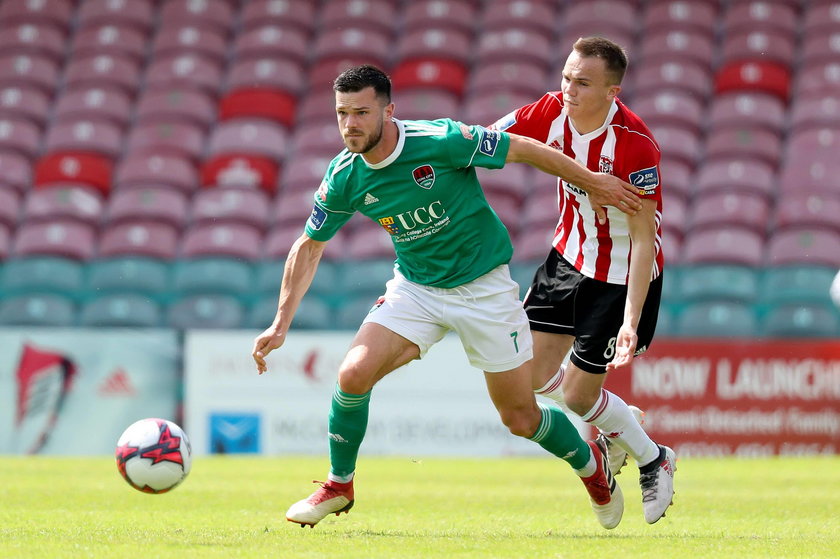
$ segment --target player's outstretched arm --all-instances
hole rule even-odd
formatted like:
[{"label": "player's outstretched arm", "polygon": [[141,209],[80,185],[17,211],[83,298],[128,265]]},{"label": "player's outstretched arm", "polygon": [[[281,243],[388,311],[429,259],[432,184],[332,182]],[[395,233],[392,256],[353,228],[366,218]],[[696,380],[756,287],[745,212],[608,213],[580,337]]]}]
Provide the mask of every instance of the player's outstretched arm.
[{"label": "player's outstretched arm", "polygon": [[606,214],[602,206],[607,205],[612,206],[629,215],[635,215],[642,207],[635,187],[610,174],[593,172],[578,162],[559,151],[531,138],[510,133],[510,146],[506,161],[511,162],[522,162],[527,163],[547,173],[561,177],[566,181],[579,187],[587,192],[590,203],[600,222],[605,222]]},{"label": "player's outstretched arm", "polygon": [[295,242],[289,252],[285,265],[281,286],[277,312],[273,323],[255,339],[252,354],[259,374],[266,372],[267,368],[265,357],[272,351],[282,346],[292,320],[301,300],[311,284],[327,242],[314,241],[304,233]]}]

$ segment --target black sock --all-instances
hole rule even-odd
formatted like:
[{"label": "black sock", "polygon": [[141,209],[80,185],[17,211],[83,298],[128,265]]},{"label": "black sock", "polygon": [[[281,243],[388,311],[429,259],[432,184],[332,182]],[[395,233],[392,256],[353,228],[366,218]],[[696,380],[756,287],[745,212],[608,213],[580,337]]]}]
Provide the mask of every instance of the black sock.
[{"label": "black sock", "polygon": [[665,449],[660,444],[659,449],[659,455],[657,459],[646,465],[639,468],[640,474],[647,474],[652,472],[656,470],[664,460],[666,456]]}]

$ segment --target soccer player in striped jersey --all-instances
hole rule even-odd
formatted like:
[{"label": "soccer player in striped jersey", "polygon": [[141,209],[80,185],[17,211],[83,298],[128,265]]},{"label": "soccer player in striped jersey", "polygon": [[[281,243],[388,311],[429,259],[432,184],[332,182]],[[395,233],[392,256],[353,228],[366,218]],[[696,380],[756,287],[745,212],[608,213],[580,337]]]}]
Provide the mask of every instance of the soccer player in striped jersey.
[{"label": "soccer player in striped jersey", "polygon": [[[608,372],[621,369],[649,347],[655,330],[662,286],[663,257],[661,239],[662,202],[659,166],[661,152],[649,128],[617,98],[628,61],[624,48],[605,38],[589,37],[576,41],[563,69],[561,90],[549,92],[537,101],[516,110],[496,122],[491,128],[537,139],[596,171],[613,174],[637,187],[643,209],[633,216],[600,205],[573,181],[558,179],[559,220],[547,259],[537,270],[524,302],[534,339],[534,390],[564,405],[600,430],[599,440],[608,448],[614,473],[621,469],[629,452],[639,466],[645,520],[654,524],[672,503],[675,454],[670,448],[658,445],[645,433],[628,405],[618,396],[602,388]],[[562,364],[571,349],[568,365]]]},{"label": "soccer player in striped jersey", "polygon": [[532,341],[526,315],[507,265],[513,251],[508,232],[483,195],[473,167],[500,168],[508,162],[523,162],[581,185],[607,204],[623,202],[631,213],[639,203],[632,186],[606,173],[595,173],[541,142],[447,119],[428,121],[401,121],[393,118],[389,77],[373,66],[361,66],[342,73],[334,82],[337,118],[346,149],[333,159],[314,197],[313,211],[300,238],[293,244],[286,262],[275,321],[255,341],[252,354],[260,374],[267,370],[265,355],[283,344],[294,314],[313,277],[327,241],[358,211],[381,225],[392,240],[396,254],[394,277],[387,283],[385,293],[368,313],[339,369],[329,419],[330,471],[326,482],[308,498],[293,504],[287,512],[287,520],[312,527],[329,514],[349,511],[354,503],[353,482],[359,448],[366,431],[371,390],[382,377],[408,362],[421,357],[450,330],[458,334],[472,365],[484,371],[488,390],[502,420],[513,434],[530,439],[567,462],[582,479],[599,522],[608,529],[617,526],[623,513],[623,498],[610,473],[605,449],[584,441],[561,409],[538,404],[531,388]]}]

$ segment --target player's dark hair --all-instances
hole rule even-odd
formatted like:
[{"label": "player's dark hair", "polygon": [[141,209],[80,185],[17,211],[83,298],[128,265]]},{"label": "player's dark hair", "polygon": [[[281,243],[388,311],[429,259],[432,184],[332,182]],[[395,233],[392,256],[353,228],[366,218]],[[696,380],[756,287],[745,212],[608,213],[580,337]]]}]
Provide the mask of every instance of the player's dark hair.
[{"label": "player's dark hair", "polygon": [[373,87],[378,97],[384,100],[386,105],[391,102],[391,82],[389,76],[377,67],[370,65],[362,65],[356,67],[350,68],[341,73],[335,80],[333,86],[334,91],[343,93],[358,92],[368,87]]},{"label": "player's dark hair", "polygon": [[607,71],[613,82],[611,85],[620,85],[625,73],[628,63],[628,58],[625,49],[616,43],[608,39],[601,37],[587,37],[585,38],[580,38],[574,43],[573,48],[583,57],[595,57],[600,58],[605,61]]}]

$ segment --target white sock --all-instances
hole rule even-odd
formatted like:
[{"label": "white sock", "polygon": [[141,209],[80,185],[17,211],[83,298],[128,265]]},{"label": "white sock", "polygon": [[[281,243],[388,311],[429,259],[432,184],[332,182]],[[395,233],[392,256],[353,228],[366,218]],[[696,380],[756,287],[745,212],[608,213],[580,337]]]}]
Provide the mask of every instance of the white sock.
[{"label": "white sock", "polygon": [[555,375],[550,378],[544,386],[534,391],[536,394],[547,397],[556,402],[563,411],[567,413],[567,414],[572,412],[566,405],[562,388],[562,381],[564,377],[565,369],[565,365],[561,365],[561,366]]},{"label": "white sock", "polygon": [[331,471],[326,478],[330,481],[341,483],[348,483],[354,479],[355,472],[352,473],[346,476],[340,476],[333,474]]},{"label": "white sock", "polygon": [[577,475],[582,478],[590,477],[596,473],[597,469],[597,463],[594,454],[591,453],[590,458],[586,465],[582,468],[574,470]]},{"label": "white sock", "polygon": [[659,447],[646,433],[636,419],[626,403],[618,396],[606,390],[602,389],[599,397],[592,409],[581,417],[584,421],[595,426],[611,440],[622,448],[641,466],[648,464],[659,457]]}]

